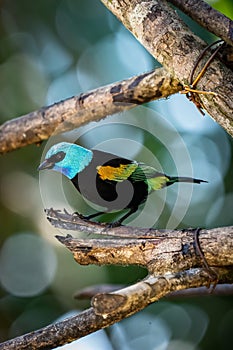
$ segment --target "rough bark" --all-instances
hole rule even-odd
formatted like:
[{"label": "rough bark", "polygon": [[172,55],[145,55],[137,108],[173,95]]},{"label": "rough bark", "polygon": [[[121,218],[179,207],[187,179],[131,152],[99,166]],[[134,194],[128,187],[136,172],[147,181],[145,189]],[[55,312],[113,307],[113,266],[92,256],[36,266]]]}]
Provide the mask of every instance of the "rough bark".
[{"label": "rough bark", "polygon": [[170,0],[168,1],[174,5],[186,14],[203,27],[220,38],[221,38],[227,43],[233,47],[233,22],[229,18],[212,7],[206,2],[201,0]]},{"label": "rough bark", "polygon": [[196,268],[175,275],[169,274],[164,277],[158,277],[150,276],[142,281],[123,289],[113,293],[103,294],[96,295],[92,300],[93,307],[83,312],[78,315],[59,322],[0,344],[0,350],[48,350],[68,343],[78,339],[84,336],[111,325],[141,310],[151,303],[161,298],[170,292],[182,289],[188,285],[190,287],[196,287],[200,285],[204,285],[208,286],[209,282],[209,278],[207,274],[200,269]]},{"label": "rough bark", "polygon": [[[83,232],[91,233],[108,236],[108,239],[79,239],[69,236],[65,237],[59,236],[57,237],[73,254],[76,261],[81,264],[138,264],[147,268],[149,272],[148,276],[143,280],[127,287],[113,292],[99,293],[92,298],[92,308],[86,310],[78,315],[0,344],[0,350],[43,349],[50,349],[71,342],[96,331],[111,325],[141,310],[150,304],[172,293],[202,286],[209,287],[211,282],[210,272],[201,266],[203,262],[196,249],[193,230],[170,230],[137,229],[125,226],[109,228],[102,224],[88,222],[78,217],[56,211],[51,210],[46,213],[53,224],[59,225],[64,229],[78,229]],[[207,261],[218,276],[218,284],[233,283],[233,227],[223,227],[209,230],[201,230],[199,240],[201,248]],[[110,238],[115,236],[119,239]]]},{"label": "rough bark", "polygon": [[[101,224],[84,220],[76,216],[51,209],[47,211],[47,216],[52,225],[60,229],[71,230],[75,232],[84,232],[98,236],[95,238],[82,239],[69,236],[57,236],[57,239],[69,249],[73,254],[75,260],[82,265],[92,264],[101,265],[113,264],[126,265],[139,265],[147,268],[150,274],[162,275],[170,272],[175,273],[180,271],[198,266],[202,266],[202,258],[198,253],[194,237],[195,233],[195,229],[185,230],[162,230],[137,228],[129,226],[109,227],[105,224]],[[208,264],[219,268],[233,266],[233,226],[210,229],[204,229],[199,231],[199,243]]]},{"label": "rough bark", "polygon": [[[56,227],[107,236],[96,239],[82,239],[58,236],[58,240],[72,252],[76,261],[81,264],[122,264],[126,265],[135,264],[146,267],[149,273],[144,280],[123,289],[112,292],[100,293],[92,298],[92,307],[76,316],[0,344],[0,349],[50,349],[70,342],[121,320],[137,312],[153,302],[171,293],[201,286],[209,286],[212,277],[203,265],[203,257],[199,255],[194,236],[194,230],[168,231],[125,227],[109,228],[104,225],[93,223],[66,214],[49,211],[48,214],[50,222]],[[170,73],[165,73],[164,69],[149,73],[75,97],[6,123],[0,128],[0,152],[4,153],[28,144],[40,142],[55,133],[70,130],[83,124],[123,110],[159,97],[164,97],[181,90],[181,84],[187,84],[194,64],[205,44],[188,29],[165,1],[119,0],[102,0],[133,33],[143,44],[153,56],[159,60]],[[210,115],[233,136],[232,107],[233,102],[232,72],[215,59],[197,86],[202,90],[210,90],[216,92],[217,96],[202,95],[201,99]],[[233,227],[222,227],[217,229],[200,230],[199,235],[200,248],[207,262],[218,276],[218,283],[233,283]]]},{"label": "rough bark", "polygon": [[[206,44],[189,29],[182,21],[174,10],[163,0],[148,0],[144,1],[140,0],[111,0],[101,0],[109,9],[133,34],[142,44],[168,71],[184,85],[189,84],[189,78],[195,63]],[[214,59],[196,87],[198,90],[215,92],[217,96],[202,94],[199,95],[201,102],[210,116],[216,120],[232,137],[233,135],[233,117],[232,113],[233,105],[233,75],[232,71],[223,65],[218,59]]]},{"label": "rough bark", "polygon": [[92,121],[97,121],[109,115],[133,108],[137,105],[145,103],[149,101],[170,96],[170,95],[182,90],[182,85],[175,79],[163,68],[159,68],[154,71],[136,76],[126,80],[108,85],[65,100],[26,115],[6,122],[0,128],[0,153],[6,153],[33,143],[39,143],[53,135],[76,128]]}]

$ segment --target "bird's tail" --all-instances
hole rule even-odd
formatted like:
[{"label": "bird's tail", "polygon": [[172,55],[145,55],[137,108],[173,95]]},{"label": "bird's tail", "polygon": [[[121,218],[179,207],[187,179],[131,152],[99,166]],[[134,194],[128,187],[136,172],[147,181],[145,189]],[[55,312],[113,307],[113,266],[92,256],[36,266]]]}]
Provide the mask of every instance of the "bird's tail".
[{"label": "bird's tail", "polygon": [[167,186],[168,186],[176,182],[181,182],[192,183],[196,183],[198,184],[203,183],[207,183],[209,182],[204,180],[188,177],[169,177],[169,181],[167,182]]}]

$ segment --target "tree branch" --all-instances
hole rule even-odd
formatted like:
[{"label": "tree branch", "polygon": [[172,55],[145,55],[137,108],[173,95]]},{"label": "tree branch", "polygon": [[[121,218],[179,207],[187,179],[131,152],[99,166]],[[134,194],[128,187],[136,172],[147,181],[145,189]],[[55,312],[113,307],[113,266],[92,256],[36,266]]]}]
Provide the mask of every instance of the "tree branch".
[{"label": "tree branch", "polygon": [[233,21],[229,18],[212,7],[204,1],[200,0],[169,0],[170,4],[171,3],[182,11],[203,27],[212,33],[221,38],[227,43],[233,47]]},{"label": "tree branch", "polygon": [[[110,229],[106,224],[101,224],[84,220],[77,216],[75,216],[51,209],[47,211],[47,216],[52,225],[59,229],[72,230],[78,232],[85,232],[88,234],[98,235],[98,238],[81,239],[70,236],[56,236],[58,240],[68,248],[73,254],[75,260],[82,265],[92,264],[101,265],[111,264],[126,265],[139,265],[147,268],[150,273],[160,275],[169,272],[173,273],[197,266],[202,264],[202,260],[196,251],[194,239],[194,230],[164,230],[137,228],[128,226],[111,227]],[[226,267],[233,266],[233,226],[210,229],[200,230],[199,236],[200,246],[208,264],[215,267]],[[99,239],[102,234],[103,238]]]},{"label": "tree branch", "polygon": [[221,284],[223,285],[218,284],[215,288],[210,291],[210,290],[205,287],[193,288],[182,290],[176,291],[171,293],[167,295],[167,298],[171,299],[180,298],[189,298],[207,296],[213,295],[218,296],[226,296],[233,295],[233,284]]},{"label": "tree branch", "polygon": [[[34,143],[39,143],[52,135],[73,129],[92,121],[96,121],[107,116],[152,100],[168,96],[181,90],[181,85],[178,80],[183,84],[187,84],[193,65],[204,46],[203,42],[191,32],[184,25],[173,10],[167,6],[166,2],[148,1],[143,2],[137,1],[132,2],[112,0],[114,1],[102,0],[122,21],[142,43],[172,74],[167,73],[163,68],[94,90],[66,100],[7,122],[0,127],[0,154]],[[218,96],[202,95],[201,99],[210,115],[233,136],[232,110],[233,104],[233,85],[232,72],[224,67],[215,59],[197,87],[202,90],[210,90],[216,92]]]},{"label": "tree branch", "polygon": [[[100,293],[92,298],[92,307],[76,316],[0,344],[0,349],[50,349],[67,343],[115,323],[135,313],[172,292],[209,285],[210,277],[207,271],[201,267],[203,262],[196,250],[193,230],[179,230],[173,231],[135,228],[125,226],[109,228],[103,224],[92,223],[66,213],[48,211],[47,214],[51,223],[60,228],[107,236],[100,239],[80,239],[69,236],[57,236],[58,240],[72,252],[76,261],[81,264],[121,264],[126,265],[135,264],[146,267],[149,274],[144,280],[123,289],[109,293]],[[107,86],[45,108],[4,124],[0,130],[0,152],[4,153],[28,144],[40,142],[53,134],[69,130],[89,122],[159,97],[165,97],[181,89],[178,79],[183,84],[187,83],[193,64],[204,46],[203,42],[189,31],[164,1],[118,0],[102,0],[122,21],[147,48],[172,74],[167,73],[162,69]],[[215,91],[218,96],[204,96],[200,98],[207,108],[205,109],[233,136],[232,106],[233,100],[232,74],[215,59],[197,87]],[[199,243],[207,262],[217,273],[219,283],[233,283],[233,227],[223,227],[214,229],[200,230]]]},{"label": "tree branch", "polygon": [[[166,274],[166,276],[157,276],[150,275],[142,281],[118,291],[112,293],[98,294],[92,299],[92,307],[76,316],[72,317],[51,325],[0,344],[0,350],[43,350],[51,349],[73,341],[98,330],[109,326],[143,309],[151,303],[156,301],[173,291],[180,290],[188,287],[193,288],[203,285],[209,286],[209,276],[202,269],[196,268],[174,274]],[[218,271],[226,281],[231,273],[224,269],[219,269]]]},{"label": "tree branch", "polygon": [[[50,210],[46,212],[52,223],[60,221],[60,227],[67,229],[67,221],[74,225],[73,228],[92,233],[108,235],[108,239],[76,239],[70,236],[64,237],[58,236],[59,241],[71,250],[76,260],[82,264],[138,264],[147,267],[149,274],[144,280],[122,289],[111,292],[99,293],[92,298],[92,307],[78,315],[0,344],[0,350],[23,349],[50,349],[71,342],[95,331],[111,325],[141,310],[150,304],[173,292],[203,286],[210,286],[210,276],[206,270],[198,267],[202,262],[195,252],[192,230],[175,231],[134,228],[124,226],[109,228],[102,224],[88,222],[78,217],[57,211]],[[218,275],[218,283],[233,283],[233,227],[221,228],[201,231],[200,236],[201,247],[209,264],[213,265]],[[131,236],[131,232],[136,232],[135,236]],[[118,239],[109,237],[118,235]]]},{"label": "tree branch", "polygon": [[[204,287],[193,288],[181,290],[169,293],[166,297],[166,299],[187,298],[191,297],[208,296],[213,295],[222,296],[233,295],[233,284],[221,284],[223,285],[217,284],[215,288],[211,290]],[[121,289],[125,287],[124,285],[112,284],[100,284],[96,285],[89,286],[77,291],[74,295],[74,299],[91,299],[95,295],[101,293],[110,293],[117,290]]]},{"label": "tree branch", "polygon": [[168,72],[163,68],[159,68],[154,71],[136,76],[126,80],[108,85],[68,99],[18,118],[8,121],[0,127],[0,153],[5,153],[33,143],[38,143],[48,138],[53,135],[76,128],[92,121],[97,121],[109,115],[133,108],[138,104],[142,104],[155,99],[163,98],[182,90],[182,86],[177,80],[172,78]]},{"label": "tree branch", "polygon": [[[160,0],[149,0],[145,1],[137,0],[133,1],[129,0],[101,0],[133,34],[152,55],[176,78],[184,85],[189,84],[189,78],[194,65],[203,49],[206,45],[200,38],[193,34],[185,24],[181,20],[173,9],[169,7],[166,1]],[[233,72],[227,68],[218,60],[214,59],[202,78],[198,83],[197,89],[207,91],[215,92],[217,96],[202,94],[198,95],[207,112],[233,137],[233,118],[232,114],[233,104]]]}]

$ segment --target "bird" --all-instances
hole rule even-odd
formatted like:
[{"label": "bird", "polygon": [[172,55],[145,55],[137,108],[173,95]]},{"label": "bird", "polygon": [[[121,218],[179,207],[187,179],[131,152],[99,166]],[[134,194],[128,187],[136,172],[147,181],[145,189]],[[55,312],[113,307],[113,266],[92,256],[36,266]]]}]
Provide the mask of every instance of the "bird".
[{"label": "bird", "polygon": [[202,184],[208,181],[190,177],[169,176],[144,163],[117,156],[117,155],[94,149],[90,150],[74,143],[66,142],[60,142],[52,146],[47,152],[44,160],[38,167],[39,171],[47,169],[59,172],[69,179],[81,195],[92,203],[104,208],[103,211],[98,211],[87,216],[81,216],[88,220],[92,219],[100,215],[114,211],[129,210],[118,220],[112,224],[115,226],[122,225],[123,222],[139,209],[140,205],[146,202],[147,198],[150,193],[179,182]]}]

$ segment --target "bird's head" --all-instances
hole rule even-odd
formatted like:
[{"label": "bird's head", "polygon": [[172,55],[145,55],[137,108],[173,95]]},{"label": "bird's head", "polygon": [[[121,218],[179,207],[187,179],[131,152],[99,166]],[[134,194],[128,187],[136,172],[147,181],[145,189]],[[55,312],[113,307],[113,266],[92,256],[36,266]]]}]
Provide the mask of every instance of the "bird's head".
[{"label": "bird's head", "polygon": [[66,142],[62,142],[52,146],[48,151],[45,156],[45,160],[39,165],[38,170],[49,169],[56,171],[61,173],[70,179],[74,178],[80,172],[91,162],[93,155],[92,151],[75,144]]}]

